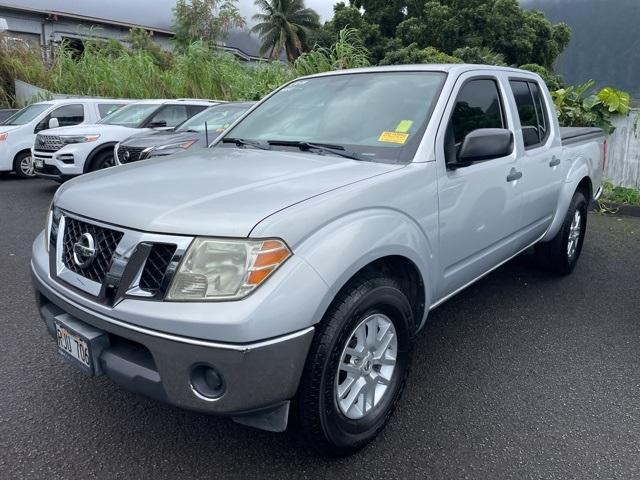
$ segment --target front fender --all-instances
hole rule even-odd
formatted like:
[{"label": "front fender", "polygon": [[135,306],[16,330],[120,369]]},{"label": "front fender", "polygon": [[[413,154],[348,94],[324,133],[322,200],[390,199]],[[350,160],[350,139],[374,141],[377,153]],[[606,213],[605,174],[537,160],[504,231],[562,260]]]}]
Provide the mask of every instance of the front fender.
[{"label": "front fender", "polygon": [[340,289],[362,268],[374,261],[387,256],[401,256],[411,261],[417,268],[423,280],[426,305],[430,305],[432,298],[432,287],[435,283],[432,258],[433,252],[430,241],[421,229],[412,219],[396,210],[381,208],[372,208],[349,213],[320,228],[298,245],[294,253],[301,257],[316,271],[330,288],[320,303],[316,318],[320,318]]}]

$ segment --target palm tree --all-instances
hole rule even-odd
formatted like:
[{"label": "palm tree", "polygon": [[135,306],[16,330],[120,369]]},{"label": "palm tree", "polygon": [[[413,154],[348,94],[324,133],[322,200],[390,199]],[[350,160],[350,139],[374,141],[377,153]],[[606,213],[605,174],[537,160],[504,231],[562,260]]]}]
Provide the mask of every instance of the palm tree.
[{"label": "palm tree", "polygon": [[307,38],[309,30],[320,26],[319,17],[316,11],[305,6],[304,0],[255,0],[255,4],[263,13],[254,14],[253,20],[259,22],[250,30],[259,34],[262,42],[260,54],[264,55],[268,52],[270,58],[277,59],[284,47],[289,62],[293,62],[307,47]]}]

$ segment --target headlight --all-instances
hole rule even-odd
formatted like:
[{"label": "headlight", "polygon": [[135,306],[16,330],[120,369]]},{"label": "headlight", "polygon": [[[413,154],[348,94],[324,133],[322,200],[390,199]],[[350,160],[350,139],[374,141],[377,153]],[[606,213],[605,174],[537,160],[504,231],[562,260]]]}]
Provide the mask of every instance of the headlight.
[{"label": "headlight", "polygon": [[53,221],[53,201],[49,208],[46,221],[44,240],[45,244],[46,251],[49,252],[51,232]]},{"label": "headlight", "polygon": [[276,239],[262,240],[234,240],[207,238],[196,238],[189,248],[175,275],[167,297],[168,300],[188,300],[192,301],[213,300],[230,300],[243,298],[265,281],[271,274],[291,256],[291,252],[284,242]]},{"label": "headlight", "polygon": [[186,141],[163,145],[155,148],[155,150],[160,150],[178,148],[187,149],[191,147],[196,141],[195,138],[194,140],[190,140]]},{"label": "headlight", "polygon": [[60,136],[62,143],[67,144],[87,143],[96,141],[100,136],[98,133],[93,135],[77,135],[79,136],[72,135]]}]

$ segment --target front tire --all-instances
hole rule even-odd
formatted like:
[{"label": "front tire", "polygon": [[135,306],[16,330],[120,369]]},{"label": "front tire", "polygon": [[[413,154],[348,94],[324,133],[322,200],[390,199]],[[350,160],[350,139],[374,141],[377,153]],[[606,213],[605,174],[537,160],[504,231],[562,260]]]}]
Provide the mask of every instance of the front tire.
[{"label": "front tire", "polygon": [[342,456],[356,452],[374,439],[387,423],[402,393],[411,362],[413,316],[411,306],[398,281],[378,274],[367,274],[356,279],[346,286],[337,297],[317,327],[301,380],[297,401],[297,412],[300,426],[310,445],[325,455]]},{"label": "front tire", "polygon": [[92,160],[89,172],[92,172],[112,167],[116,165],[113,151],[108,150],[100,153]]},{"label": "front tire", "polygon": [[31,152],[23,152],[15,156],[13,168],[15,173],[21,178],[35,178],[35,174],[32,156]]},{"label": "front tire", "polygon": [[546,270],[559,275],[567,275],[571,273],[577,264],[582,248],[586,232],[587,220],[587,202],[583,194],[579,192],[575,192],[570,204],[561,228],[554,238],[548,242],[538,243],[535,249],[536,256],[538,260]]}]

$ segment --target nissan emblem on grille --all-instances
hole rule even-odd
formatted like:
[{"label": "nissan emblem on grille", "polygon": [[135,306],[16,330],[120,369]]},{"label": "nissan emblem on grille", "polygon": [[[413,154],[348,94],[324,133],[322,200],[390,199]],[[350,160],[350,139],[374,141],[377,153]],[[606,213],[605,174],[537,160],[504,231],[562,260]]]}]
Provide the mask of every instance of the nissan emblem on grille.
[{"label": "nissan emblem on grille", "polygon": [[125,150],[123,154],[123,158],[125,162],[128,162],[130,159],[130,152],[127,150]]},{"label": "nissan emblem on grille", "polygon": [[96,256],[95,242],[93,236],[89,233],[83,233],[78,241],[73,246],[73,258],[76,265],[80,268],[84,268],[88,266],[92,263]]}]

